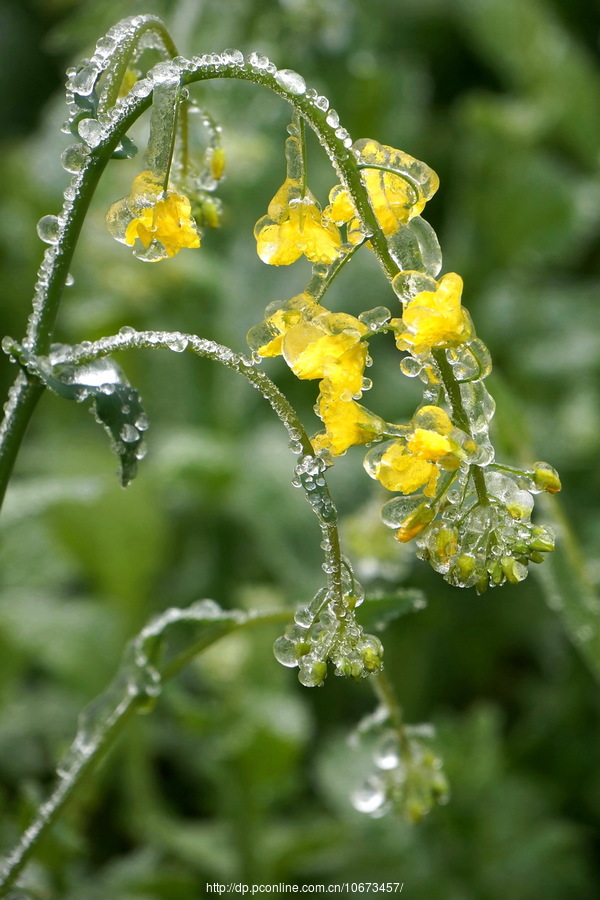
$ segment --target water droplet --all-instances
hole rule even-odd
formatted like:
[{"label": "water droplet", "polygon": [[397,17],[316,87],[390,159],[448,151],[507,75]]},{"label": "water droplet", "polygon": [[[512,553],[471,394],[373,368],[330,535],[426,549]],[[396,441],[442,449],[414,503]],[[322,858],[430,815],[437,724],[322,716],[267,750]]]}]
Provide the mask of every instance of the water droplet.
[{"label": "water droplet", "polygon": [[244,57],[240,50],[234,49],[227,49],[223,51],[222,55],[224,63],[240,66],[244,64]]},{"label": "water droplet", "polygon": [[68,85],[69,89],[82,96],[88,96],[93,92],[99,73],[98,67],[89,61],[86,64],[82,65],[70,79]]},{"label": "water droplet", "polygon": [[61,157],[61,162],[65,170],[75,174],[81,171],[84,167],[89,157],[89,148],[84,144],[78,142],[67,147],[64,151]]},{"label": "water droplet", "polygon": [[408,377],[414,377],[419,376],[423,368],[422,362],[410,356],[406,356],[400,363],[400,368],[404,375]]},{"label": "water droplet", "polygon": [[144,413],[140,413],[136,419],[134,423],[138,431],[146,431],[149,426],[149,421],[147,415]]},{"label": "water droplet", "polygon": [[95,148],[101,143],[105,136],[105,132],[103,126],[98,120],[91,118],[82,119],[78,124],[78,133],[90,148]]},{"label": "water droplet", "polygon": [[320,95],[314,101],[315,106],[322,111],[326,111],[329,106],[329,101],[327,97]]},{"label": "water droplet", "polygon": [[339,126],[339,116],[335,109],[332,108],[327,112],[326,119],[327,124],[334,129],[337,129]]},{"label": "water droplet", "polygon": [[175,352],[181,352],[185,351],[187,347],[189,342],[187,338],[182,336],[180,337],[169,341],[169,349]]},{"label": "water droplet", "polygon": [[399,766],[400,760],[398,741],[397,735],[391,732],[384,735],[377,746],[374,753],[374,760],[379,769],[388,770],[395,769]]},{"label": "water droplet", "polygon": [[73,286],[75,282],[75,280],[72,274],[68,273],[65,280],[65,286],[68,287]]},{"label": "water droplet", "polygon": [[354,807],[357,811],[371,815],[376,814],[384,805],[386,801],[386,795],[384,782],[378,775],[372,775],[366,780],[361,788],[353,793],[351,800]]},{"label": "water droplet", "polygon": [[248,62],[253,68],[261,70],[265,70],[269,65],[269,59],[264,55],[257,52],[252,52],[248,57]]},{"label": "water droplet", "polygon": [[300,95],[305,93],[306,89],[306,84],[304,78],[298,73],[290,69],[280,69],[274,75],[275,81],[283,88],[293,95]]},{"label": "water droplet", "polygon": [[48,244],[57,244],[58,242],[60,231],[60,223],[58,217],[55,215],[47,215],[42,217],[37,224],[37,233],[41,240]]},{"label": "water droplet", "polygon": [[136,334],[136,329],[132,326],[124,325],[119,330],[119,334],[126,335]]},{"label": "water droplet", "polygon": [[133,443],[137,441],[140,436],[138,430],[132,424],[127,423],[122,426],[120,433],[120,438],[126,443]]}]

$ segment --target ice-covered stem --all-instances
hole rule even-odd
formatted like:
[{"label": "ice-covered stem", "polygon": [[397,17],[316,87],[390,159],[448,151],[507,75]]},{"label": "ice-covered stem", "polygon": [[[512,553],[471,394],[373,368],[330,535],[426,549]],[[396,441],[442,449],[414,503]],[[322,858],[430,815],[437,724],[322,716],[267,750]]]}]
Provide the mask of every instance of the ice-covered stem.
[{"label": "ice-covered stem", "polygon": [[[170,608],[150,622],[134,639],[125,652],[119,673],[107,690],[82,713],[75,739],[58,769],[59,780],[51,796],[38,810],[35,820],[24,833],[16,847],[0,864],[0,897],[7,894],[44,836],[52,826],[72,796],[85,782],[111,747],[134,714],[145,709],[158,695],[163,685],[177,674],[202,651],[234,630],[289,621],[289,611],[275,611],[264,613],[250,613],[222,609],[213,601],[203,600],[186,609]],[[171,627],[182,624],[200,626],[201,635],[176,656],[168,661],[163,660],[163,641]]]},{"label": "ice-covered stem", "polygon": [[[310,463],[318,464],[311,442],[296,412],[283,393],[262,370],[255,368],[251,360],[218,343],[180,332],[136,331],[125,329],[118,334],[102,338],[97,341],[74,346],[71,353],[61,358],[62,363],[79,365],[129,349],[169,349],[178,352],[187,351],[220,363],[241,375],[265,398],[287,430],[292,447],[300,454],[300,462],[297,470],[299,482],[305,489],[306,496],[319,522],[324,543],[327,547],[328,573],[328,583],[335,596],[341,599],[343,595],[343,563],[338,528],[337,512],[326,483],[317,490],[308,490],[302,476],[309,473]],[[18,356],[18,345],[13,344],[13,353]]]},{"label": "ice-covered stem", "polygon": [[[471,428],[468,416],[464,406],[460,390],[460,386],[455,377],[451,366],[447,359],[445,350],[441,348],[433,348],[432,354],[439,372],[452,412],[452,420],[455,425],[471,437]],[[470,470],[480,504],[486,506],[490,502],[483,472],[480,466],[472,465]]]},{"label": "ice-covered stem", "polygon": [[[51,343],[58,308],[76,244],[88,207],[100,177],[118,144],[133,124],[152,102],[152,83],[146,96],[129,95],[121,100],[115,100],[117,75],[109,87],[113,116],[104,128],[102,137],[91,151],[84,167],[73,182],[75,200],[66,200],[59,218],[59,228],[55,244],[47,249],[39,273],[33,310],[24,344],[35,354],[47,354]],[[365,233],[372,236],[371,244],[389,278],[397,274],[397,267],[390,255],[385,238],[378,225],[346,134],[340,127],[336,117],[336,127],[327,121],[327,102],[316,105],[306,92],[303,80],[294,73],[293,79],[283,70],[268,71],[245,62],[241,54],[232,51],[227,58],[212,55],[197,57],[174,66],[182,85],[219,78],[229,78],[249,81],[263,85],[289,102],[315,132],[352,198]],[[20,374],[13,385],[0,431],[0,502],[3,497],[21,443],[30,418],[41,393],[39,384]],[[156,21],[143,18],[142,27],[150,30],[160,28]],[[159,86],[164,79],[162,73],[155,81]]]},{"label": "ice-covered stem", "polygon": [[[115,127],[108,130],[106,136],[89,156],[84,167],[74,180],[77,200],[66,199],[58,219],[59,227],[56,244],[47,247],[38,275],[33,303],[33,310],[29,319],[24,343],[35,355],[46,355],[52,342],[57,313],[79,235],[92,198],[100,178],[121,138],[151,102],[151,97],[141,98],[132,108],[126,108]],[[3,499],[18,451],[31,416],[42,391],[41,384],[20,373],[10,390],[8,402],[0,429],[0,505]]]},{"label": "ice-covered stem", "polygon": [[370,203],[368,193],[362,181],[354,152],[347,132],[340,126],[337,114],[332,118],[327,101],[318,104],[308,91],[301,76],[288,70],[276,70],[266,59],[259,68],[244,60],[240,52],[238,62],[233,64],[212,54],[201,57],[194,57],[180,68],[183,85],[216,78],[228,78],[250,81],[264,86],[288,101],[314,132],[329,158],[343,186],[347,189],[357,212],[363,232],[367,235],[384,271],[390,280],[398,273],[398,267],[390,255],[386,239],[378,223]]}]

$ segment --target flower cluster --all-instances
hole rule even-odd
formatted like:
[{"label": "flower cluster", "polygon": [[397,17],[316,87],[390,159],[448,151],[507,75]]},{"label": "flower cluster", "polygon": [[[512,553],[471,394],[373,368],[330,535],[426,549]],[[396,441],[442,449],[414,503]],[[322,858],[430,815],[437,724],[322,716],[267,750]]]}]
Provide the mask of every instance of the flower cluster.
[{"label": "flower cluster", "polygon": [[[454,272],[437,277],[442,261],[434,232],[419,215],[438,186],[437,176],[427,165],[395,149],[368,139],[354,143],[353,150],[368,199],[399,270],[391,284],[402,305],[400,317],[382,308],[356,316],[330,312],[320,303],[327,274],[310,283],[317,288],[267,308],[265,320],[249,332],[249,344],[261,357],[282,355],[299,379],[320,379],[316,410],[326,429],[313,438],[313,448],[329,462],[355,444],[374,444],[364,459],[368,474],[397,496],[384,506],[383,517],[401,543],[416,539],[420,554],[452,584],[484,590],[490,585],[519,581],[527,575],[529,561],[540,562],[553,545],[552,532],[530,523],[534,492],[560,490],[558,474],[547,463],[538,463],[526,472],[497,464],[488,429],[496,407],[483,382],[492,369],[488,350],[476,334],[469,314],[462,304],[463,280]],[[288,138],[288,178],[255,228],[260,256],[271,263],[291,262],[303,252],[334,275],[342,258],[367,240],[348,188],[335,185],[323,214],[305,188],[301,147],[297,137]],[[425,384],[423,403],[408,425],[389,424],[357,402],[370,382],[364,378],[368,336],[390,330],[403,357],[400,366],[405,375],[418,376]],[[312,212],[301,228],[294,204],[300,203]],[[336,227],[346,227],[346,244],[341,244]]]},{"label": "flower cluster", "polygon": [[279,662],[288,667],[299,667],[298,677],[301,683],[308,687],[321,686],[327,674],[327,663],[331,661],[336,675],[361,679],[381,669],[383,660],[383,646],[376,636],[365,633],[354,617],[354,609],[362,602],[364,594],[354,581],[351,586],[347,586],[342,599],[336,598],[332,591],[326,588],[321,589],[310,604],[297,610],[294,622],[274,644],[274,653]]},{"label": "flower cluster", "polygon": [[[448,781],[443,771],[443,761],[428,745],[434,731],[429,725],[402,726],[401,730],[388,726],[383,728],[376,713],[373,721],[359,729],[351,742],[358,748],[370,738],[370,753],[373,769],[358,789],[351,795],[354,808],[374,818],[381,817],[392,809],[410,823],[417,823],[431,810],[435,803],[443,804],[448,801],[449,793]],[[374,744],[369,731],[378,731]]]}]

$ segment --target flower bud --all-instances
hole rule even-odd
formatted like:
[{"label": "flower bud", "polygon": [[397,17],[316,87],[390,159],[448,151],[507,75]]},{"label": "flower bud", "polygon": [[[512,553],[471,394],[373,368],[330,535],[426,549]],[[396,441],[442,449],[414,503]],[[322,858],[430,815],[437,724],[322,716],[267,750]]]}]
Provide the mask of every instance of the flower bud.
[{"label": "flower bud", "polygon": [[532,476],[535,486],[539,489],[551,493],[556,493],[560,491],[562,486],[557,471],[547,463],[543,462],[536,462],[533,467]]},{"label": "flower bud", "polygon": [[548,530],[540,526],[535,526],[532,530],[532,539],[529,545],[529,549],[533,551],[546,552],[551,552],[554,548],[555,544],[554,535]]},{"label": "flower bud", "polygon": [[432,521],[435,516],[435,510],[430,507],[427,503],[422,503],[403,520],[400,527],[396,533],[396,537],[398,541],[405,543],[411,540],[417,535]]}]

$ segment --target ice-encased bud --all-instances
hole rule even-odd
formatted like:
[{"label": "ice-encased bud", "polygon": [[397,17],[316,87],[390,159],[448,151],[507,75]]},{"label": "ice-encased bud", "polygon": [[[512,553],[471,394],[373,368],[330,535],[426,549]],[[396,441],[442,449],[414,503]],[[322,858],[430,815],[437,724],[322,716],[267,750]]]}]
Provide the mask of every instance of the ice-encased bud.
[{"label": "ice-encased bud", "polygon": [[535,486],[538,490],[550,493],[556,493],[560,491],[562,486],[558,473],[551,465],[545,462],[537,462],[533,464],[531,476]]}]

